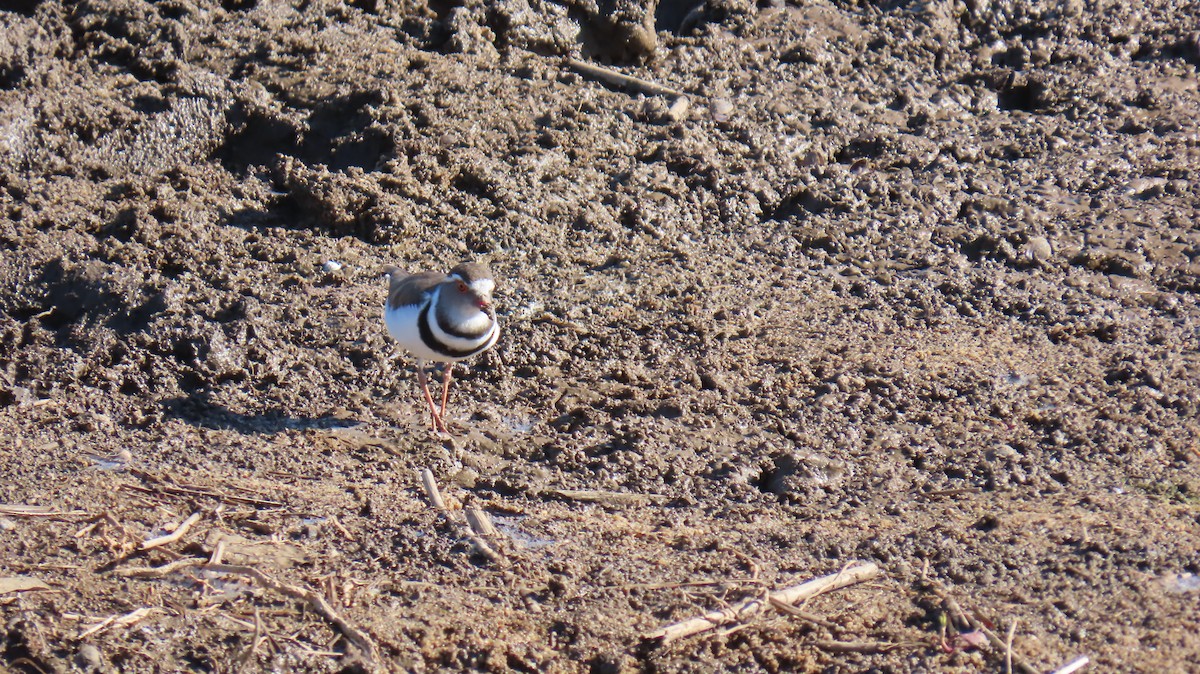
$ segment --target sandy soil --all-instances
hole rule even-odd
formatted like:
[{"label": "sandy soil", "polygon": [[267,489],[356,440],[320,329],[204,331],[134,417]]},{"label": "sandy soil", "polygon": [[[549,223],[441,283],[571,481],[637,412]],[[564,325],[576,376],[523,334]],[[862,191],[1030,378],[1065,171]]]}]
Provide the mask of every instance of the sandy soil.
[{"label": "sandy soil", "polygon": [[[1093,672],[1200,672],[1200,219],[1200,11],[1193,2],[748,2],[666,3],[512,0],[497,2],[198,0],[17,0],[0,9],[0,665],[7,672],[119,671],[1006,672],[1005,649],[983,641],[967,619],[1012,642],[1016,671],[1047,672],[1085,655]],[[409,360],[398,356],[382,329],[383,263],[443,270],[464,259],[488,260],[498,275],[504,339],[455,383],[451,441],[429,433]],[[644,638],[663,625],[837,571],[858,560],[879,565],[879,577],[805,602],[802,616],[773,610],[667,644]],[[565,57],[602,65],[688,94],[648,96],[581,75]],[[473,507],[491,516],[493,559],[468,540],[461,522]],[[450,511],[434,511],[417,475],[432,470]]]}]

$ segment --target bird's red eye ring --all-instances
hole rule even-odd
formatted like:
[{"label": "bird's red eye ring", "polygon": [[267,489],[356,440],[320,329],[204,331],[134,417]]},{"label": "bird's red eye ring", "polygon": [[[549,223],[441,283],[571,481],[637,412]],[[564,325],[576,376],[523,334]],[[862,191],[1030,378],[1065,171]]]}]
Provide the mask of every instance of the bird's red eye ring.
[{"label": "bird's red eye ring", "polygon": [[465,282],[459,281],[457,285],[458,290],[460,293],[464,293],[468,291],[468,286]]}]

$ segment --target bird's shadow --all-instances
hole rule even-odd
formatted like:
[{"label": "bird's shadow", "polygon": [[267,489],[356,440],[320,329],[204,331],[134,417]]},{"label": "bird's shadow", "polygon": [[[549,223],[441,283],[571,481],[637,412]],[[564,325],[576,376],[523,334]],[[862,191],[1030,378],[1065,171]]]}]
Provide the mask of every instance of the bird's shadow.
[{"label": "bird's shadow", "polygon": [[289,430],[331,429],[352,427],[361,423],[355,420],[330,415],[315,417],[293,417],[273,410],[258,414],[244,414],[233,411],[218,403],[212,402],[205,392],[191,395],[165,399],[162,404],[166,418],[177,419],[194,426],[215,430],[231,430],[245,435],[274,434]]}]

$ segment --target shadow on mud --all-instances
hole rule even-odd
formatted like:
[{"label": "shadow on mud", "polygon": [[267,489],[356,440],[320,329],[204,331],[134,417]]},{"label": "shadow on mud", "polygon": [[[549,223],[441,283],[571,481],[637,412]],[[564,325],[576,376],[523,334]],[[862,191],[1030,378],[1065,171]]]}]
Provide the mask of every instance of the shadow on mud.
[{"label": "shadow on mud", "polygon": [[163,400],[163,409],[166,417],[181,420],[191,425],[214,430],[230,430],[244,434],[274,434],[289,430],[329,429],[353,427],[361,423],[352,419],[332,416],[310,417],[293,417],[270,411],[259,414],[244,414],[232,411],[222,405],[209,400],[207,394],[202,393],[191,396],[182,396]]}]

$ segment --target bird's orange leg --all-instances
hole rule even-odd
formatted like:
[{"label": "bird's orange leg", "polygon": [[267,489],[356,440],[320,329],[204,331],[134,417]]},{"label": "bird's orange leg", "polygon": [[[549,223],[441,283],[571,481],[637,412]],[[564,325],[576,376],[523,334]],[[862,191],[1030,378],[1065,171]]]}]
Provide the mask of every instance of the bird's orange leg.
[{"label": "bird's orange leg", "polygon": [[417,367],[418,377],[424,398],[428,405],[431,415],[432,427],[435,432],[448,432],[436,407],[428,385],[428,378],[423,361],[419,362]]},{"label": "bird's orange leg", "polygon": [[446,410],[450,385],[452,378],[454,362],[447,362],[444,367],[443,372],[443,388],[441,402],[440,416],[444,418]]}]

